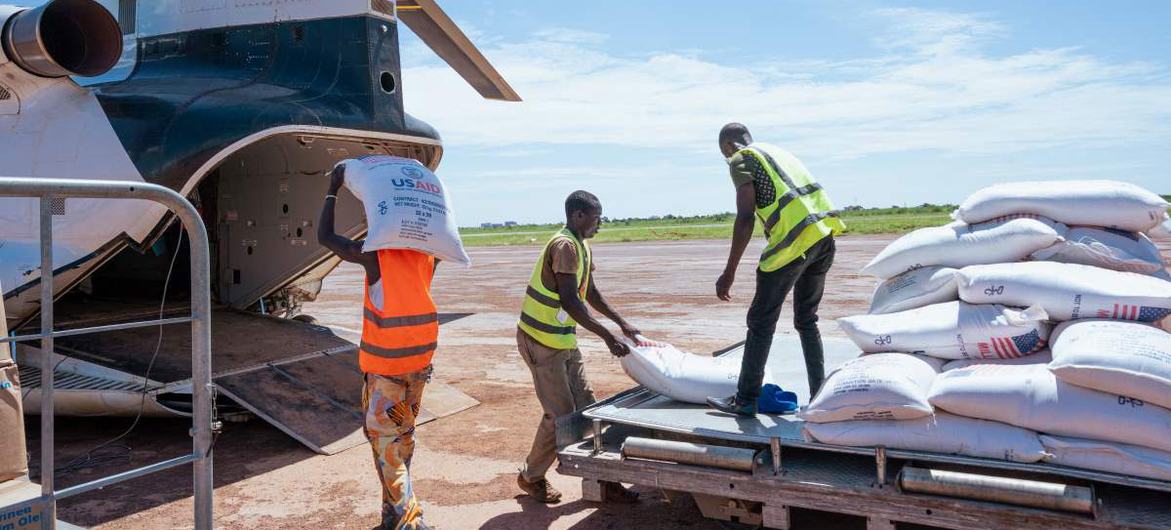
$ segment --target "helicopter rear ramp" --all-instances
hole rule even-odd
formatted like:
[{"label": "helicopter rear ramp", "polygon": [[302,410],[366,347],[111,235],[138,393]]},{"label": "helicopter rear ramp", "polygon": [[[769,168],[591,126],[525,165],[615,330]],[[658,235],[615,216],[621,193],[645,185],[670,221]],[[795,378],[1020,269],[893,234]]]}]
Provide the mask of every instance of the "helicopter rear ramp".
[{"label": "helicopter rear ramp", "polygon": [[[361,402],[363,375],[358,367],[356,346],[324,326],[222,308],[212,311],[212,377],[220,393],[320,454],[332,454],[365,443]],[[182,393],[191,387],[190,334],[184,324],[132,329],[84,336],[61,337],[57,343],[57,354],[136,377],[138,381],[149,376],[148,394],[182,414],[182,410],[164,397]],[[447,384],[431,382],[418,421],[423,423],[474,407],[479,402]],[[462,315],[441,315],[441,324]],[[91,391],[98,395],[103,391],[100,380]],[[32,380],[26,391],[37,388]]]}]

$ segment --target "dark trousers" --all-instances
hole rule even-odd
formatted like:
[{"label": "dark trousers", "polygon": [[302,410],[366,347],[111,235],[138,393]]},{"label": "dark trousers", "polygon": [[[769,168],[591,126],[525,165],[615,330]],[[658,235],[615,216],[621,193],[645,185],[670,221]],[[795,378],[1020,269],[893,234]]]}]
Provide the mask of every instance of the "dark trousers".
[{"label": "dark trousers", "polygon": [[826,274],[832,266],[835,253],[835,244],[832,236],[828,236],[809,248],[805,255],[773,272],[765,272],[758,269],[756,292],[747,316],[748,329],[737,394],[741,402],[755,402],[760,395],[764,372],[782,305],[789,292],[794,291],[794,326],[799,334],[806,365],[811,398],[818,392],[824,379],[824,353],[817,322],[817,311],[823,295]]}]

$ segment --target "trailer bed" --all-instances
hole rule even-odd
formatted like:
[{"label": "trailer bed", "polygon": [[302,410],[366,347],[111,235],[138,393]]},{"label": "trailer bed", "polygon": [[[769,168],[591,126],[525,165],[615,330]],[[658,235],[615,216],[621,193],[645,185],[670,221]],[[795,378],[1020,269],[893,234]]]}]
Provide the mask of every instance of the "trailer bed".
[{"label": "trailer bed", "polygon": [[[893,528],[896,521],[957,529],[998,528],[1144,528],[1171,528],[1171,482],[1041,463],[1027,464],[919,451],[829,445],[806,440],[802,434],[803,422],[791,416],[761,414],[751,419],[719,413],[707,407],[677,402],[640,387],[623,392],[558,421],[560,474],[582,477],[586,498],[604,482],[630,483],[692,494],[697,500],[706,499],[730,521],[744,516],[748,522],[770,528],[788,528],[790,507],[867,517],[867,528]],[[1092,487],[1096,501],[1093,515],[1055,512],[1000,503],[900,492],[895,477],[904,465],[928,466],[935,468]],[[679,440],[759,449],[757,461],[751,473],[683,464],[622,458],[620,447],[627,436]],[[768,363],[773,378],[786,389],[798,392],[802,403],[809,402],[799,344],[796,336],[777,336]],[[857,348],[848,340],[826,338],[826,366],[833,367],[859,354]],[[778,446],[780,474],[773,475],[771,444]],[[741,344],[716,354],[738,357],[744,352]],[[599,432],[597,445],[590,434]]]}]

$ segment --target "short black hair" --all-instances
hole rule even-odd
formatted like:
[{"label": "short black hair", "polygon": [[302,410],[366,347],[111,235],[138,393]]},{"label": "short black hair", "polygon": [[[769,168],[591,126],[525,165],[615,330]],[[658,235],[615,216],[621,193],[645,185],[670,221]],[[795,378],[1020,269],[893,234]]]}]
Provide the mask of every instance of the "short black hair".
[{"label": "short black hair", "polygon": [[719,134],[719,143],[722,145],[728,142],[739,140],[745,140],[750,143],[752,138],[748,129],[744,124],[733,122],[723,126]]},{"label": "short black hair", "polygon": [[583,190],[577,190],[570,194],[565,201],[565,209],[566,217],[569,218],[575,212],[581,211],[584,212],[598,211],[602,208],[599,199],[591,193]]}]

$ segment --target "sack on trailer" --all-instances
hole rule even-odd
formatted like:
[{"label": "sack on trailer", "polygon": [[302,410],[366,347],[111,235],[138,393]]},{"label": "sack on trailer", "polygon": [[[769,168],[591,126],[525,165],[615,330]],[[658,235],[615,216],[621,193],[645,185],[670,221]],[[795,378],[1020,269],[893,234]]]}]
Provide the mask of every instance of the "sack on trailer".
[{"label": "sack on trailer", "polygon": [[848,361],[829,375],[817,395],[797,415],[803,421],[819,423],[853,420],[906,420],[932,415],[933,410],[927,398],[932,383],[944,363],[937,359],[901,353],[879,353],[859,357]]},{"label": "sack on trailer", "polygon": [[[626,374],[639,384],[650,390],[678,401],[696,404],[705,404],[708,396],[718,397],[729,396],[736,393],[741,364],[740,357],[709,357],[683,352],[670,345],[655,346],[633,346],[629,354],[621,357],[620,363]],[[772,376],[766,371],[763,384],[774,383]]]},{"label": "sack on trailer", "polygon": [[1101,318],[1155,323],[1165,328],[1171,321],[1171,282],[1147,275],[1115,271],[1084,265],[1049,262],[1028,262],[964,267],[957,274],[960,299],[971,304],[1003,304],[1013,306],[1037,305],[1043,308],[1054,321],[1062,321],[1092,318]]},{"label": "sack on trailer", "polygon": [[1145,232],[1168,220],[1167,210],[1170,205],[1160,196],[1134,184],[1107,180],[1074,181],[1022,182],[998,184],[981,189],[967,198],[953,214],[955,219],[968,223],[977,223],[1009,214],[1033,214],[1047,217],[1070,226],[1099,226],[1135,232]]},{"label": "sack on trailer", "polygon": [[[1048,365],[1052,360],[1052,355],[1049,349],[1045,349],[1037,353],[1022,357],[1002,359],[967,359],[953,360],[944,364],[941,371],[942,372],[963,368],[970,366],[985,364],[998,365]],[[1053,336],[1051,333],[1051,341]]]},{"label": "sack on trailer", "polygon": [[850,421],[830,423],[804,423],[803,432],[807,439],[828,444],[856,447],[884,446],[888,448],[960,455],[1024,463],[1039,462],[1045,455],[1037,434],[1028,430],[1001,423],[967,418],[939,412],[932,416],[900,421]]},{"label": "sack on trailer", "polygon": [[1166,265],[1157,246],[1144,234],[1103,228],[1083,227],[1075,227],[1067,231],[1064,239],[1049,247],[1034,252],[1031,257],[1035,260],[1089,265],[1113,270],[1146,274],[1155,274],[1163,270]]},{"label": "sack on trailer", "polygon": [[933,385],[928,401],[937,409],[958,415],[1010,424],[1042,433],[1132,444],[1171,452],[1171,410],[1127,396],[1097,391],[1073,385],[1058,379],[1045,365],[1012,366],[977,365],[940,374]]},{"label": "sack on trailer", "polygon": [[1066,228],[1062,225],[1049,220],[1024,216],[1013,216],[978,224],[951,223],[943,226],[918,229],[901,237],[888,245],[863,268],[860,272],[882,278],[890,278],[907,271],[929,266],[940,266],[957,268],[970,265],[1018,261],[1027,257],[1033,252],[1050,246],[1061,239]]},{"label": "sack on trailer", "polygon": [[895,276],[880,283],[873,292],[869,314],[885,314],[913,309],[939,303],[958,300],[958,289],[955,277],[957,269],[935,266],[912,270]]},{"label": "sack on trailer", "polygon": [[1040,440],[1047,454],[1045,461],[1049,463],[1071,467],[1114,473],[1123,475],[1171,481],[1171,453],[1139,446],[1059,436],[1041,435]]},{"label": "sack on trailer", "polygon": [[1050,370],[1062,381],[1084,387],[1105,392],[1128,395],[1148,403],[1171,409],[1171,333],[1148,325],[1130,322],[1086,320],[1062,323],[1054,333],[1053,360],[1049,365]]},{"label": "sack on trailer", "polygon": [[976,305],[957,301],[931,305],[916,309],[889,314],[852,316],[837,319],[839,327],[866,353],[893,352],[917,353],[943,359],[991,358],[1019,357],[1035,353],[1046,346],[1051,327],[1047,322],[1048,316],[1038,307],[1020,310],[992,304]]},{"label": "sack on trailer", "polygon": [[441,180],[425,166],[414,159],[377,155],[342,161],[345,167],[345,186],[363,203],[369,232],[362,247],[364,252],[386,249],[411,249],[425,253],[445,261],[468,265],[470,261],[462,243],[448,193]]}]

